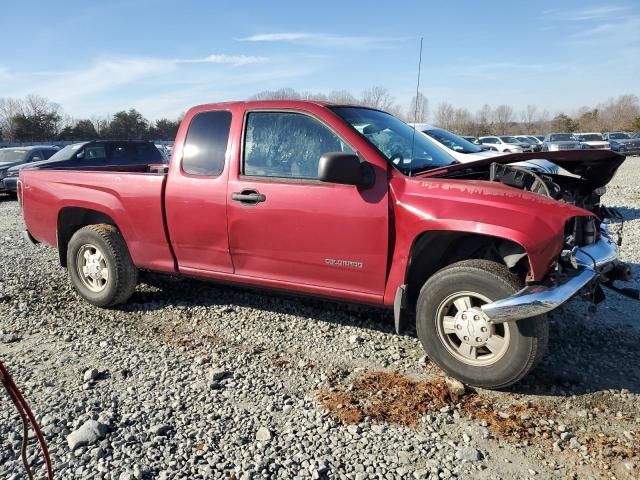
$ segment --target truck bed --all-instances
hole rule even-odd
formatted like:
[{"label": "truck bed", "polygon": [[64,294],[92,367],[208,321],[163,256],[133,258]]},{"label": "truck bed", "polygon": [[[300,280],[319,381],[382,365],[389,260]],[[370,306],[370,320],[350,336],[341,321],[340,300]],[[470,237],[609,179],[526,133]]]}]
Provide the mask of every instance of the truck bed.
[{"label": "truck bed", "polygon": [[[166,177],[163,166],[136,166],[101,167],[84,170],[25,169],[21,172],[19,193],[21,197],[28,231],[36,240],[57,247],[58,222],[62,215],[83,215],[93,211],[108,217],[118,226],[126,241],[133,261],[138,267],[170,272],[175,270],[175,262],[169,243],[164,221],[163,193]],[[145,172],[130,170],[147,170]]]}]

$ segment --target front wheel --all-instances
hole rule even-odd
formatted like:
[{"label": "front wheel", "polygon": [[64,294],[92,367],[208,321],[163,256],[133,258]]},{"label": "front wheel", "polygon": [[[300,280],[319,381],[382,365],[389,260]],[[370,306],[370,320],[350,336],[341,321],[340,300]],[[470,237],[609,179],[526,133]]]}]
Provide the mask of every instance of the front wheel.
[{"label": "front wheel", "polygon": [[94,305],[100,307],[109,307],[126,302],[133,293],[137,284],[138,272],[132,261],[124,239],[116,227],[106,224],[84,226],[74,234],[68,244],[67,257],[69,275],[74,286],[81,296]]},{"label": "front wheel", "polygon": [[510,296],[521,288],[521,281],[503,265],[485,260],[466,260],[451,265],[440,270],[426,282],[420,293],[417,305],[417,330],[418,336],[428,356],[448,374],[470,385],[487,388],[504,388],[519,381],[532,370],[544,354],[548,337],[548,326],[545,316],[492,325],[481,309],[481,305]]}]

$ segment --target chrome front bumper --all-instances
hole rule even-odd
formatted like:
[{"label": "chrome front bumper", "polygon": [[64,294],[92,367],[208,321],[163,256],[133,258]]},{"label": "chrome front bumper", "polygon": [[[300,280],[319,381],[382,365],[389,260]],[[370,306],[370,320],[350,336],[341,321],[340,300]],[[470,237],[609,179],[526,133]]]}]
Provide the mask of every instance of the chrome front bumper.
[{"label": "chrome front bumper", "polygon": [[566,282],[552,286],[534,285],[526,287],[509,297],[481,306],[482,310],[489,319],[490,323],[500,323],[528,318],[548,313],[563,304],[596,279],[603,270],[617,261],[617,245],[604,231],[596,243],[580,248],[576,253],[576,261],[578,265],[577,273],[569,278]]}]

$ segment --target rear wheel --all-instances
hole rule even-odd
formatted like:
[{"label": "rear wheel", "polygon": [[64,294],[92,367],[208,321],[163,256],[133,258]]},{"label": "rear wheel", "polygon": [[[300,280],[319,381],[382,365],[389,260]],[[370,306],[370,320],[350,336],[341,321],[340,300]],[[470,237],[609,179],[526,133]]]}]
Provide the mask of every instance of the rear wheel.
[{"label": "rear wheel", "polygon": [[511,153],[511,150],[509,149],[505,149],[504,152],[507,153]]},{"label": "rear wheel", "polygon": [[138,273],[130,257],[125,241],[117,228],[111,225],[100,224],[87,226],[77,231],[70,240],[67,253],[69,274],[72,282],[77,291],[88,301],[94,305],[101,307],[109,307],[126,302],[134,291],[137,283]]},{"label": "rear wheel", "polygon": [[488,388],[502,388],[517,382],[533,369],[544,353],[548,336],[548,326],[545,316],[498,324],[492,324],[480,308],[484,304],[509,296],[521,288],[521,281],[503,265],[485,260],[466,260],[446,267],[435,274],[426,282],[420,293],[417,306],[417,328],[418,336],[428,356],[448,374],[467,384]]}]

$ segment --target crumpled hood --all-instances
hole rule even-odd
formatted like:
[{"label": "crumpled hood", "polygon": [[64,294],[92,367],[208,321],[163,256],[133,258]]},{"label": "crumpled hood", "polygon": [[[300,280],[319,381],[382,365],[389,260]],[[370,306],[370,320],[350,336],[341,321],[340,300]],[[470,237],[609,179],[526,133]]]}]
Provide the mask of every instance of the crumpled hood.
[{"label": "crumpled hood", "polygon": [[593,189],[607,185],[611,180],[619,167],[625,161],[625,156],[609,150],[566,150],[568,151],[524,153],[518,153],[462,164],[455,164],[427,171],[417,175],[421,177],[446,177],[449,173],[461,172],[467,169],[489,169],[491,163],[507,164],[529,160],[544,159],[553,162],[569,172],[580,177],[589,183]]}]

